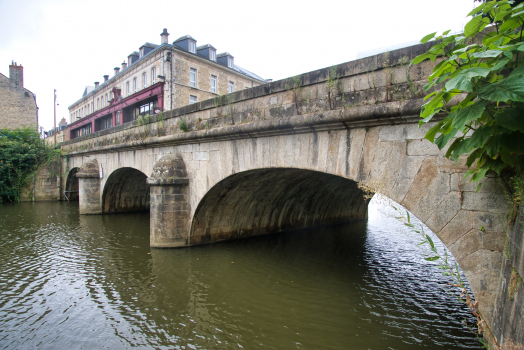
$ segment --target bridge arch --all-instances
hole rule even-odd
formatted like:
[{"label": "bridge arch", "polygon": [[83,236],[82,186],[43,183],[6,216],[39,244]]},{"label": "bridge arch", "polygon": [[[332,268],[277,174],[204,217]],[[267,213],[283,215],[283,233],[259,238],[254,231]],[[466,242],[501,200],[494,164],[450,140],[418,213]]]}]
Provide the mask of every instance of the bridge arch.
[{"label": "bridge arch", "polygon": [[79,181],[76,175],[80,169],[79,167],[72,167],[74,168],[70,169],[67,175],[65,190],[65,194],[66,198],[70,201],[79,201]]},{"label": "bridge arch", "polygon": [[190,233],[190,244],[194,245],[252,236],[272,232],[281,232],[310,227],[328,225],[364,219],[367,217],[367,201],[355,181],[339,176],[312,170],[289,168],[272,168],[252,170],[234,174],[224,179],[211,188],[202,199],[197,207],[193,217]]},{"label": "bridge arch", "polygon": [[134,212],[139,211],[148,211],[150,206],[150,194],[149,185],[147,182],[147,176],[139,170],[129,167],[124,167],[114,170],[109,176],[104,187],[102,197],[102,213]]}]

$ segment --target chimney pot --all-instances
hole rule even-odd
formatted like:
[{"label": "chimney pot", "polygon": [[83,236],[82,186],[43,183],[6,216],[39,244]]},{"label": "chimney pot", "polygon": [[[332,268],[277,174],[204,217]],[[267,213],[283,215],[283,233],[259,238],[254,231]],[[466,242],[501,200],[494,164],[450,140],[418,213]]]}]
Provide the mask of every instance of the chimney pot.
[{"label": "chimney pot", "polygon": [[99,82],[94,82],[95,86],[95,88],[96,90],[99,86]]},{"label": "chimney pot", "polygon": [[108,81],[109,75],[105,75],[103,76],[104,78],[104,83]]},{"label": "chimney pot", "polygon": [[168,43],[168,39],[169,33],[168,33],[166,28],[164,28],[162,33],[160,34],[161,36],[161,44]]},{"label": "chimney pot", "polygon": [[121,66],[122,71],[127,68],[127,63],[124,61]]},{"label": "chimney pot", "polygon": [[120,71],[120,68],[116,67],[114,69],[114,73],[115,77]]}]

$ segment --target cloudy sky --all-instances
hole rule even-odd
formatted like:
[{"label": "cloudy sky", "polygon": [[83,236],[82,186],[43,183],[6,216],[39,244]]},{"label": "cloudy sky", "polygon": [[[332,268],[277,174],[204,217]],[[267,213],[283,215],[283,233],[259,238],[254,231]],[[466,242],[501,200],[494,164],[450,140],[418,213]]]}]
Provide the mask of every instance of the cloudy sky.
[{"label": "cloudy sky", "polygon": [[104,74],[113,75],[113,68],[117,67],[145,42],[160,43],[160,34],[163,28],[168,28],[170,43],[179,37],[188,34],[197,39],[197,45],[210,43],[220,52],[228,51],[235,56],[235,63],[265,78],[277,80],[352,60],[361,52],[416,40],[433,31],[460,30],[467,21],[466,15],[473,7],[473,0],[379,0],[313,1],[309,0],[221,1],[188,1],[160,0],[138,1],[88,0],[0,0],[0,73],[9,76],[9,64],[14,61],[24,66],[24,86],[36,94],[41,125],[47,130],[53,127],[53,88],[58,92],[57,121],[68,115],[67,107],[80,98],[86,86],[102,80]]}]

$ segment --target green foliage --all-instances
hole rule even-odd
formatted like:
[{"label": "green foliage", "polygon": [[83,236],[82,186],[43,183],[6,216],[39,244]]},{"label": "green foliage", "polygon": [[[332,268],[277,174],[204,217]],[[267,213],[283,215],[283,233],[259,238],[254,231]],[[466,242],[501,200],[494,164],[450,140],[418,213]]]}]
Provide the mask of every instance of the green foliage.
[{"label": "green foliage", "polygon": [[[429,122],[437,113],[445,117],[427,132],[426,138],[442,149],[453,140],[445,156],[456,161],[460,155],[468,154],[466,165],[472,169],[466,173],[466,177],[472,175],[471,180],[479,182],[490,169],[498,174],[505,169],[521,170],[524,164],[524,69],[521,56],[524,49],[522,27],[524,23],[524,4],[512,7],[512,1],[486,1],[467,14],[474,17],[465,25],[464,35],[449,35],[449,30],[437,37],[435,32],[426,36],[420,41],[424,43],[434,39],[436,43],[427,53],[417,56],[411,63],[416,64],[428,59],[433,62],[440,56],[444,59],[437,64],[429,78],[425,90],[443,86],[425,97],[430,100],[422,106],[420,125]],[[448,107],[451,98],[460,94],[466,94],[465,98],[455,106]],[[480,34],[484,34],[481,43],[474,43],[475,39],[480,42]],[[483,31],[491,22],[493,27]]]},{"label": "green foliage", "polygon": [[301,115],[300,110],[298,103],[302,101],[302,97],[303,91],[302,82],[300,76],[301,75],[297,75],[288,79],[288,81],[285,86],[288,91],[292,91],[297,115]]},{"label": "green foliage", "polygon": [[0,203],[7,202],[19,202],[21,189],[28,184],[29,178],[43,165],[49,165],[50,162],[60,157],[61,153],[59,149],[56,149],[46,145],[44,140],[40,139],[40,135],[31,128],[23,128],[11,130],[6,129],[0,130]]},{"label": "green foliage", "polygon": [[337,95],[342,95],[342,91],[343,91],[339,77],[336,71],[337,66],[332,66],[329,70],[329,75],[327,80],[326,81],[326,85],[328,97],[328,101],[330,109],[334,109],[334,97],[336,96],[335,91],[339,94]]},{"label": "green foliage", "polygon": [[184,132],[188,132],[189,130],[189,128],[182,118],[180,116],[179,126],[180,130],[182,130]]}]

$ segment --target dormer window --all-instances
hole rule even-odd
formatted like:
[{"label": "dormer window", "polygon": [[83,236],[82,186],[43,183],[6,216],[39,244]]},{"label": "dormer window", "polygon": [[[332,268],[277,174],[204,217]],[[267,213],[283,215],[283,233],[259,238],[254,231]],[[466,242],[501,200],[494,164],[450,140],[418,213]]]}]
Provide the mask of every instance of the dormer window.
[{"label": "dormer window", "polygon": [[216,51],[212,50],[210,50],[210,60],[215,61],[216,61]]},{"label": "dormer window", "polygon": [[140,50],[139,58],[140,57],[141,59],[144,55],[144,49],[143,46]]},{"label": "dormer window", "polygon": [[196,42],[189,40],[189,52],[194,53],[196,53]]},{"label": "dormer window", "polygon": [[229,68],[233,68],[234,66],[233,62],[233,58],[229,57],[228,58],[228,66]]}]

